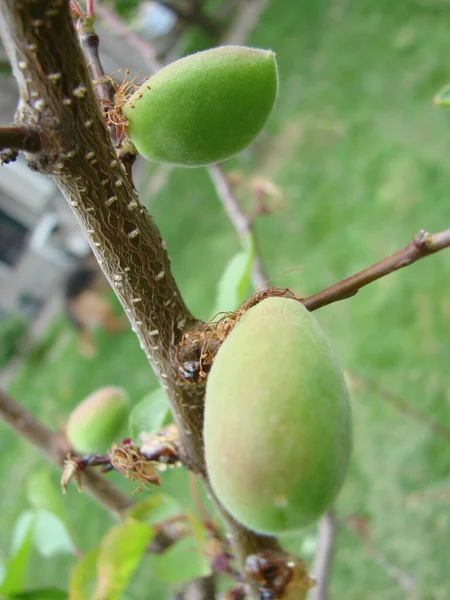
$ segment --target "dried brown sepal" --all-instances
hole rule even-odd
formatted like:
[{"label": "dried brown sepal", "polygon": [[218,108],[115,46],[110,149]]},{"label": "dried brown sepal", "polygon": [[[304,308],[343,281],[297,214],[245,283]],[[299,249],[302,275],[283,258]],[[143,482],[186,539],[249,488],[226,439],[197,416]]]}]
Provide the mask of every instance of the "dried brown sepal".
[{"label": "dried brown sepal", "polygon": [[307,592],[315,585],[315,581],[310,577],[303,562],[297,557],[280,552],[274,551],[266,551],[256,554],[249,555],[246,560],[245,567],[245,574],[248,581],[254,583],[258,587],[261,600],[277,600],[291,599],[303,600],[306,596]]},{"label": "dried brown sepal", "polygon": [[81,492],[81,469],[79,461],[73,456],[69,455],[64,462],[63,467],[60,483],[63,494],[65,494],[69,485],[70,481],[74,480],[77,486],[77,490]]},{"label": "dried brown sepal", "polygon": [[223,342],[245,313],[249,309],[268,297],[282,297],[291,298],[301,302],[304,298],[296,296],[289,288],[271,288],[257,291],[253,296],[242,304],[236,311],[218,314],[201,329],[185,333],[181,341],[178,351],[178,374],[186,383],[195,384],[203,383],[214,361],[215,355]]},{"label": "dried brown sepal", "polygon": [[[170,424],[159,431],[155,434],[141,434],[141,443],[139,447],[140,452],[148,461],[154,461],[163,465],[172,465],[180,463],[180,446],[178,429],[175,424]],[[155,465],[157,469],[159,467]]]},{"label": "dried brown sepal", "polygon": [[129,479],[134,482],[138,482],[139,486],[136,491],[143,489],[149,489],[150,485],[160,485],[161,481],[153,463],[146,458],[141,452],[142,451],[131,442],[119,445],[113,444],[108,454],[110,459],[111,465],[115,470],[123,474],[124,477]]},{"label": "dried brown sepal", "polygon": [[110,76],[106,75],[92,81],[93,85],[96,86],[103,83],[107,83],[113,87],[114,91],[114,102],[104,99],[99,99],[101,110],[107,126],[115,128],[116,139],[120,143],[125,134],[126,128],[129,124],[127,119],[122,112],[122,108],[129,98],[149,77],[139,81],[137,80],[138,74],[128,80],[130,72],[127,68],[122,82],[118,83]]}]

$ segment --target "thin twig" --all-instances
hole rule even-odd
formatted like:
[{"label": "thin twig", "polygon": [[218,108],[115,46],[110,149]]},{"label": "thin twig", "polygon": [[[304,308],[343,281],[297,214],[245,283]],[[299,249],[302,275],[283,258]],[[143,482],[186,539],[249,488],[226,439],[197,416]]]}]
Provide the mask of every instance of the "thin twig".
[{"label": "thin twig", "polygon": [[87,60],[87,65],[99,100],[113,104],[115,91],[111,79],[105,78],[105,74],[99,54],[99,38],[92,25],[88,22],[81,22],[78,27],[79,29],[79,37],[82,48]]},{"label": "thin twig", "polygon": [[313,566],[311,572],[313,576],[317,581],[316,585],[310,592],[308,600],[328,600],[328,588],[333,558],[337,528],[337,521],[331,509],[321,520],[319,524],[319,538]]},{"label": "thin twig", "polygon": [[[0,389],[0,419],[18,435],[39,450],[49,461],[57,466],[62,467],[69,449],[66,441],[62,436],[51,431],[36,419],[16,401]],[[134,500],[125,495],[104,477],[92,469],[88,468],[80,472],[82,488],[103,508],[109,512],[114,518],[123,518],[129,508],[134,505]],[[178,540],[177,533],[172,526],[170,525],[159,528],[149,548],[149,552],[161,553]]]},{"label": "thin twig", "polygon": [[141,55],[147,66],[150,74],[156,73],[160,69],[162,65],[157,61],[155,52],[151,45],[146,42],[126,26],[115,12],[104,4],[98,5],[96,10],[98,15],[111,27],[118,33],[124,37]]},{"label": "thin twig", "polygon": [[370,532],[367,525],[367,522],[363,519],[356,517],[337,521],[338,526],[344,526],[360,540],[367,556],[375,562],[393,579],[406,591],[411,594],[407,597],[411,600],[417,600],[418,596],[417,583],[414,577],[389,561],[384,554],[372,545],[370,538]]},{"label": "thin twig", "polygon": [[432,419],[396,394],[384,388],[377,382],[365,376],[355,376],[351,373],[348,378],[350,389],[353,385],[357,390],[360,386],[374,392],[380,398],[393,406],[398,410],[407,415],[428,428],[436,435],[450,443],[450,429],[444,425]]},{"label": "thin twig", "polygon": [[[67,454],[68,448],[62,436],[54,433],[38,421],[25,409],[0,389],[0,419],[20,436],[36,447],[53,463],[61,468]],[[83,488],[104,508],[115,517],[122,517],[124,512],[133,505],[133,501],[114,486],[104,477],[92,470],[88,469],[82,472],[81,479]]]},{"label": "thin twig", "polygon": [[423,231],[418,232],[412,241],[407,246],[381,261],[323,290],[304,299],[303,304],[308,310],[313,311],[327,305],[353,296],[363,287],[374,281],[409,265],[423,258],[450,246],[450,228],[441,232],[433,234]]},{"label": "thin twig", "polygon": [[255,249],[255,256],[252,268],[252,281],[255,288],[259,290],[267,289],[267,285],[268,277],[266,273],[258,250],[252,223],[240,206],[238,201],[233,192],[228,178],[223,167],[219,164],[208,166],[208,171],[218,196],[243,246],[244,247],[250,236],[252,238]]},{"label": "thin twig", "polygon": [[37,152],[40,147],[40,137],[36,130],[24,126],[17,125],[13,126],[0,127],[0,149],[20,150],[30,152]]}]

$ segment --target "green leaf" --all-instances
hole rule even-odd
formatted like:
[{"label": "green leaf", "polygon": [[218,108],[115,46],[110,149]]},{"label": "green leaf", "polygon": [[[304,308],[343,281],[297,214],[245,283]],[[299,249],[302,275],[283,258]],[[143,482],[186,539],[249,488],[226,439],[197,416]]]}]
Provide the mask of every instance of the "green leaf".
[{"label": "green leaf", "polygon": [[118,600],[131,578],[154,535],[153,529],[148,525],[137,522],[128,522],[114,527],[107,533],[101,543],[97,563],[97,585],[93,600]]},{"label": "green leaf", "polygon": [[13,535],[13,556],[6,567],[6,572],[0,588],[0,593],[5,594],[17,593],[22,591],[25,579],[27,566],[30,553],[32,546],[35,522],[35,518],[31,511],[27,511],[21,515],[16,523],[15,529]]},{"label": "green leaf", "polygon": [[85,554],[84,556],[74,568],[71,573],[69,589],[69,600],[92,600],[96,585],[97,575],[96,569],[99,552],[100,549],[98,547]]},{"label": "green leaf", "polygon": [[208,576],[211,572],[211,567],[206,557],[205,553],[201,551],[193,537],[185,537],[171,546],[163,554],[156,554],[149,556],[150,569],[155,578],[163,582],[174,584],[179,584],[194,578]]},{"label": "green leaf", "polygon": [[187,511],[186,514],[189,524],[191,528],[194,539],[200,551],[204,551],[206,545],[207,539],[206,530],[204,525],[202,521],[191,511]]},{"label": "green leaf", "polygon": [[255,255],[254,241],[252,236],[248,236],[246,247],[233,256],[233,257],[227,265],[218,284],[216,302],[214,313],[215,315],[221,312],[229,312],[237,309],[244,299],[245,295],[250,279],[252,266]]},{"label": "green leaf", "polygon": [[153,525],[158,523],[166,519],[174,517],[182,514],[183,510],[180,504],[174,497],[163,494],[154,494],[147,500],[141,503],[135,505],[129,510],[127,514],[131,519]]},{"label": "green leaf", "polygon": [[434,97],[433,100],[434,103],[439,106],[450,106],[450,82],[442,87]]},{"label": "green leaf", "polygon": [[49,557],[59,554],[73,554],[74,550],[74,546],[66,527],[65,523],[51,512],[44,510],[31,510],[23,513],[19,518],[13,536],[13,547],[17,547],[22,539],[27,528],[33,523],[33,529],[31,539],[33,544],[42,556]]},{"label": "green leaf", "polygon": [[48,588],[44,589],[39,589],[27,591],[20,594],[9,596],[8,600],[67,600],[68,597],[67,592],[54,588]]},{"label": "green leaf", "polygon": [[167,421],[170,416],[170,412],[167,399],[164,392],[161,388],[158,388],[144,397],[133,409],[129,417],[129,424],[130,436],[139,442],[141,433],[153,434],[160,430]]},{"label": "green leaf", "polygon": [[74,550],[74,546],[69,534],[65,523],[60,518],[48,511],[44,510],[35,510],[36,519],[34,533],[34,544],[39,553],[45,557],[50,557],[63,554],[73,554]]},{"label": "green leaf", "polygon": [[27,491],[27,495],[29,502],[34,509],[42,509],[54,514],[69,527],[69,522],[67,516],[61,493],[60,486],[55,483],[52,479],[51,470],[45,467],[31,474],[28,480]]}]

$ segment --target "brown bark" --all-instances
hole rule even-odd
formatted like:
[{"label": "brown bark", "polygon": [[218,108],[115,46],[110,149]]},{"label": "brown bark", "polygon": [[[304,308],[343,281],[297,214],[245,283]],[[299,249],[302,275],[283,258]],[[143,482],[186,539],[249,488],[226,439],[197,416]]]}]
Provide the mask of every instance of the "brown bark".
[{"label": "brown bark", "polygon": [[[187,330],[202,326],[187,309],[170,269],[170,261],[159,231],[153,219],[140,203],[135,189],[125,169],[119,161],[98,107],[83,55],[74,30],[67,0],[2,0],[0,7],[0,29],[19,88],[20,100],[16,115],[16,124],[35,130],[41,141],[40,151],[25,153],[31,168],[51,176],[67,200],[87,237],[101,267],[122,304],[131,324],[161,384],[168,396],[184,449],[184,459],[191,469],[201,475],[208,485],[204,464],[202,430],[204,385],[187,385],[178,374],[177,348],[182,335]],[[219,505],[230,531],[238,558],[242,564],[246,556],[263,548],[280,549],[274,538],[260,536],[236,523]]]}]

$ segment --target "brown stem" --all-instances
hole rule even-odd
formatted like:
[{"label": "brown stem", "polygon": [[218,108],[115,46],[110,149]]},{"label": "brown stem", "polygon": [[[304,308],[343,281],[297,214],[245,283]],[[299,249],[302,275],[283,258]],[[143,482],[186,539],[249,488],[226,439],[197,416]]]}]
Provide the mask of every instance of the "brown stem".
[{"label": "brown stem", "polygon": [[[22,406],[0,389],[0,419],[18,435],[34,446],[53,464],[62,467],[69,450],[66,440],[59,434],[54,433],[38,421]],[[132,499],[124,494],[103,476],[88,467],[80,472],[82,488],[101,506],[115,518],[122,518],[126,512],[135,503]],[[176,542],[178,538],[172,527],[168,526],[158,530],[149,549],[149,552],[160,553]],[[73,450],[72,455],[77,455]]]},{"label": "brown stem", "polygon": [[87,60],[87,65],[96,90],[96,94],[99,100],[113,104],[115,91],[111,81],[106,79],[104,70],[101,61],[99,53],[99,38],[89,21],[87,22],[82,22],[78,25],[79,31],[79,37],[81,45]]},{"label": "brown stem", "polygon": [[258,290],[267,289],[267,284],[268,278],[256,245],[256,241],[251,220],[242,209],[232,190],[229,180],[223,167],[219,164],[208,166],[208,171],[218,196],[243,246],[247,243],[249,237],[252,237],[255,248],[255,256],[252,268],[252,280],[254,287]]},{"label": "brown stem", "polygon": [[[68,448],[61,435],[55,434],[39,422],[27,411],[0,389],[0,419],[19,435],[35,446],[53,463],[61,467],[66,457]],[[124,512],[133,504],[132,500],[126,496],[102,476],[91,470],[84,470],[81,476],[82,486],[96,502],[117,518],[122,517]]]},{"label": "brown stem", "polygon": [[15,125],[15,126],[0,127],[0,149],[5,149],[20,150],[28,152],[37,152],[40,147],[40,137],[37,131],[31,128],[24,126]]},{"label": "brown stem", "polygon": [[303,300],[303,304],[308,310],[313,311],[327,305],[353,296],[363,287],[374,281],[411,264],[427,256],[450,246],[450,228],[441,232],[433,234],[423,231],[418,232],[412,241],[407,246],[381,261]]}]

